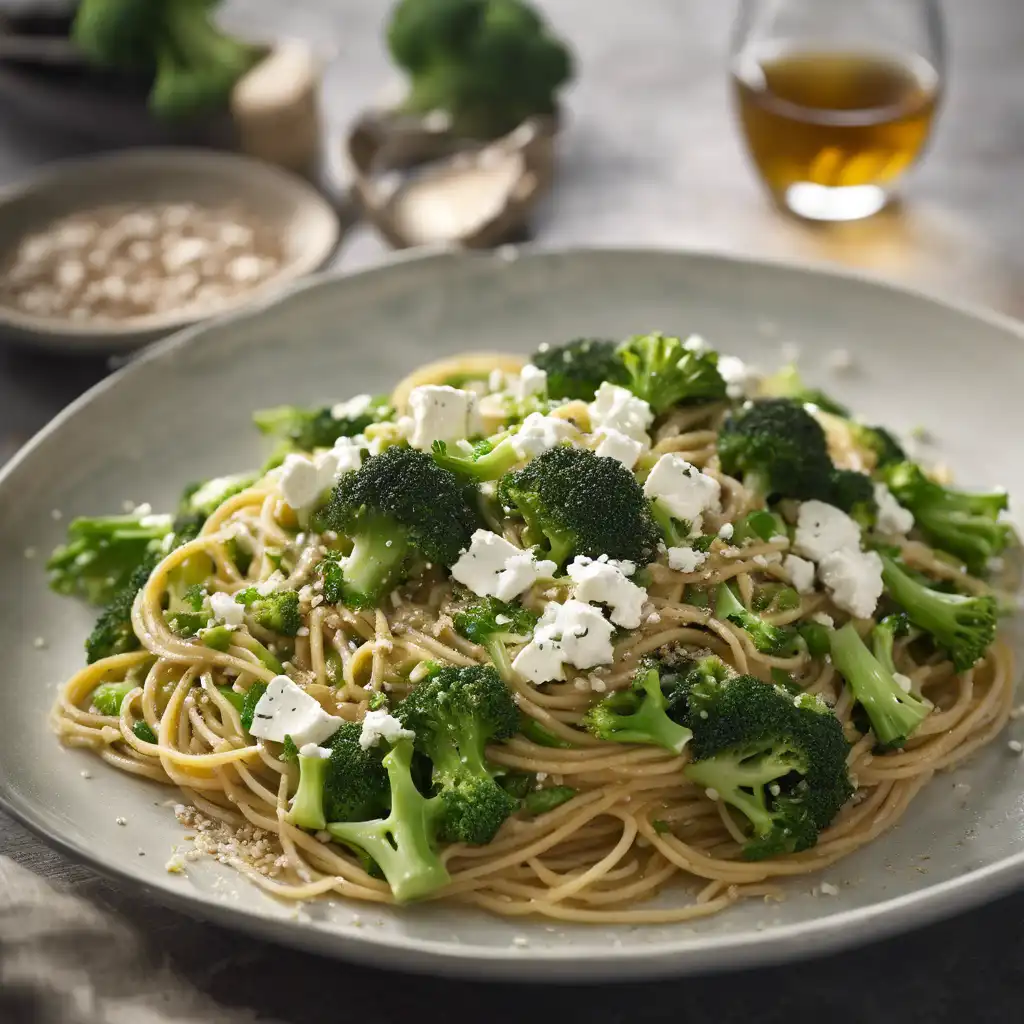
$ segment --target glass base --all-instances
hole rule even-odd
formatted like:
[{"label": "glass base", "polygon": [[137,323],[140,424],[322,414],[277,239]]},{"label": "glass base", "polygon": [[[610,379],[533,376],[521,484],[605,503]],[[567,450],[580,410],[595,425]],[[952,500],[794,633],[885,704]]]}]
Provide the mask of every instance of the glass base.
[{"label": "glass base", "polygon": [[798,216],[810,220],[834,222],[859,220],[870,216],[881,210],[888,202],[889,194],[878,185],[832,187],[806,182],[800,182],[789,186],[782,197],[783,206]]}]

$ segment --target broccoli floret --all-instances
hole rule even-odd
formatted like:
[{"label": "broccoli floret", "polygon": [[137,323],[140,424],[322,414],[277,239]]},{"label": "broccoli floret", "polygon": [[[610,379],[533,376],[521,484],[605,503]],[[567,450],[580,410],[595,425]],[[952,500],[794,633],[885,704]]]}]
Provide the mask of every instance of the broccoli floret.
[{"label": "broccoli floret", "polygon": [[465,137],[491,139],[509,132],[529,116],[554,113],[558,89],[572,77],[571,56],[566,46],[552,35],[534,9],[522,0],[402,0],[394,8],[388,30],[388,44],[394,60],[410,77],[410,88],[404,107],[418,114],[442,109],[451,116],[453,133]]},{"label": "broccoli floret", "polygon": [[1006,548],[1012,537],[1012,526],[999,520],[1000,513],[1008,507],[1006,493],[968,493],[944,487],[928,478],[917,465],[905,461],[889,466],[882,474],[885,482],[899,503],[912,512],[917,526],[930,544],[963,560],[969,571],[977,575],[984,574],[990,559],[997,556]]},{"label": "broccoli floret", "polygon": [[871,631],[875,653],[869,650],[851,622],[831,634],[831,652],[834,666],[849,684],[854,697],[866,713],[877,741],[883,747],[893,749],[902,747],[932,709],[927,703],[901,687],[892,664],[893,623],[884,621]]},{"label": "broccoli floret", "polygon": [[881,470],[893,464],[904,461],[906,457],[904,450],[892,433],[884,427],[867,425],[851,422],[849,425],[854,439],[859,446],[874,455],[876,470]]},{"label": "broccoli floret", "polygon": [[487,597],[457,612],[453,617],[454,629],[461,635],[486,648],[500,676],[507,681],[513,678],[512,664],[505,645],[512,638],[525,636],[531,633],[537,621],[537,615],[518,604],[504,602],[492,597]]},{"label": "broccoli floret", "polygon": [[101,714],[115,717],[119,715],[121,706],[128,693],[137,688],[137,683],[129,681],[113,683],[102,683],[93,690],[90,699],[90,704]]},{"label": "broccoli floret", "polygon": [[822,411],[848,420],[851,414],[849,409],[833,399],[821,390],[806,387],[798,369],[791,365],[781,369],[776,373],[763,379],[760,383],[758,389],[760,395],[770,398],[784,398],[800,404],[808,404],[813,405]]},{"label": "broccoli floret", "polygon": [[[413,746],[411,741],[403,740],[396,744],[382,760],[388,781],[389,815],[371,820],[331,821],[326,830],[336,839],[363,852],[383,873],[397,902],[401,903],[426,896],[447,884],[450,877],[436,849],[436,835],[444,810],[441,796],[426,798],[417,789],[412,776]],[[362,785],[356,775],[348,773],[347,778],[354,787]]]},{"label": "broccoli floret", "polygon": [[597,456],[589,450],[560,445],[546,451],[519,470],[505,475],[499,483],[498,498],[507,511],[518,513],[526,520],[529,543],[541,544],[545,556],[560,565],[575,555],[596,558],[604,554],[613,559],[628,560],[640,566],[647,565],[655,556],[660,538],[660,532],[642,490],[635,477],[616,460]]},{"label": "broccoli floret", "polygon": [[242,604],[260,627],[282,635],[294,637],[302,625],[302,619],[299,608],[299,594],[294,590],[277,590],[264,595],[254,585],[239,592],[235,596],[236,602]]},{"label": "broccoli floret", "polygon": [[937,591],[921,583],[906,573],[896,561],[882,553],[883,579],[888,595],[906,614],[911,623],[930,634],[938,646],[946,650],[957,671],[966,671],[982,658],[995,639],[998,613],[998,602],[993,595],[967,595]]},{"label": "broccoli floret", "polygon": [[434,441],[432,447],[432,456],[439,466],[451,472],[464,475],[476,481],[497,480],[523,459],[516,449],[511,437],[506,437],[495,443],[485,441],[472,446],[472,451],[460,454],[453,453],[452,449],[443,441]]},{"label": "broccoli floret", "polygon": [[764,620],[756,613],[746,609],[728,583],[721,583],[717,589],[715,615],[719,620],[727,620],[739,626],[749,635],[754,646],[761,653],[779,657],[784,657],[795,653],[798,634],[790,627],[774,625]]},{"label": "broccoli floret", "polygon": [[[180,579],[168,581],[168,606],[165,612],[165,620],[169,628],[178,635],[184,637],[191,637],[196,635],[210,619],[207,591],[201,583],[187,584]],[[183,563],[183,570],[187,567],[187,563]]]},{"label": "broccoli floret", "polygon": [[387,774],[382,766],[380,748],[365,749],[360,745],[361,723],[344,723],[330,739],[328,745],[332,751],[324,781],[324,812],[328,821],[336,822],[361,821],[385,815],[389,806],[389,792]]},{"label": "broccoli floret", "polygon": [[158,742],[158,737],[146,721],[142,720],[138,720],[134,724],[132,729],[133,733],[139,741],[155,744]]},{"label": "broccoli floret", "polygon": [[376,396],[359,414],[335,417],[330,406],[305,409],[293,406],[281,406],[258,411],[253,414],[254,423],[262,433],[277,439],[280,443],[273,462],[280,462],[289,451],[309,452],[319,448],[331,448],[339,438],[355,436],[364,432],[370,425],[391,418],[393,411],[387,396]]},{"label": "broccoli floret", "polygon": [[192,514],[201,515],[205,521],[223,502],[252,486],[259,477],[255,473],[240,473],[227,475],[191,484],[185,489],[179,504],[179,515],[186,516]]},{"label": "broccoli floret", "polygon": [[102,67],[155,76],[149,96],[149,109],[159,117],[174,118],[189,116],[211,108],[226,109],[233,85],[262,57],[259,48],[224,35],[210,20],[210,0],[148,0],[144,4],[133,0],[81,0],[73,23],[71,36],[89,61]]},{"label": "broccoli floret", "polygon": [[863,521],[869,520],[874,512],[873,486],[866,475],[835,468],[829,455],[825,433],[818,422],[801,404],[780,397],[751,403],[727,418],[719,434],[718,451],[723,470],[730,475],[742,477],[744,484],[767,500],[782,498],[822,501],[836,506]]},{"label": "broccoli floret", "polygon": [[129,514],[100,517],[80,517],[73,520],[68,527],[66,543],[56,548],[47,563],[50,587],[62,595],[80,597],[95,605],[109,604],[128,583],[136,569],[144,563],[152,564],[152,556],[160,553],[165,540],[173,532],[173,521],[170,515],[147,515]]},{"label": "broccoli floret", "polygon": [[249,687],[244,696],[240,713],[240,721],[247,733],[250,729],[253,723],[256,707],[260,700],[267,690],[267,684],[262,681],[256,681]]},{"label": "broccoli floret", "polygon": [[602,382],[624,385],[628,379],[626,370],[616,351],[617,343],[612,340],[579,338],[560,346],[544,345],[533,354],[530,362],[547,373],[547,387],[549,398],[591,401]]},{"label": "broccoli floret", "polygon": [[150,556],[136,568],[125,585],[115,594],[100,615],[86,641],[87,662],[91,664],[103,658],[136,650],[141,645],[134,632],[131,619],[132,608],[137,595],[147,581],[156,563],[156,556]]},{"label": "broccoli floret", "polygon": [[757,860],[805,850],[815,845],[819,834],[833,819],[853,791],[846,769],[847,746],[840,722],[819,698],[803,695],[795,697],[782,689],[745,675],[722,680],[721,673],[694,669],[687,694],[687,723],[694,733],[690,748],[694,761],[684,769],[684,775],[741,814],[747,821],[750,837],[741,851],[746,859]]},{"label": "broccoli floret", "polygon": [[358,607],[372,607],[403,579],[414,553],[429,562],[450,567],[469,544],[478,519],[467,503],[458,477],[437,465],[429,454],[395,445],[366,460],[359,471],[343,475],[321,517],[325,526],[353,539],[353,552],[342,561],[344,603]]},{"label": "broccoli floret", "polygon": [[416,748],[426,754],[433,766],[432,778],[443,804],[442,835],[447,840],[482,845],[490,842],[504,821],[515,808],[515,801],[496,782],[486,763],[485,748],[489,742],[511,738],[519,729],[519,713],[511,694],[495,670],[489,666],[453,667],[444,665],[415,687],[394,712],[404,726],[416,733]]},{"label": "broccoli floret", "polygon": [[658,664],[648,661],[637,670],[629,689],[608,694],[584,715],[584,724],[588,731],[599,738],[621,743],[633,743],[659,746],[680,754],[692,736],[690,729],[672,720],[667,711],[669,703],[662,688],[663,684]]},{"label": "broccoli floret", "polygon": [[750,512],[739,522],[735,526],[732,540],[735,545],[742,545],[747,542],[771,541],[775,536],[786,536],[786,525],[782,517],[765,509],[757,509]]},{"label": "broccoli floret", "polygon": [[634,394],[648,402],[655,414],[661,414],[674,405],[718,401],[726,398],[726,384],[718,370],[718,353],[712,350],[691,351],[685,347],[680,339],[657,332],[651,334],[634,336],[619,345],[617,352],[628,374],[627,386]]}]

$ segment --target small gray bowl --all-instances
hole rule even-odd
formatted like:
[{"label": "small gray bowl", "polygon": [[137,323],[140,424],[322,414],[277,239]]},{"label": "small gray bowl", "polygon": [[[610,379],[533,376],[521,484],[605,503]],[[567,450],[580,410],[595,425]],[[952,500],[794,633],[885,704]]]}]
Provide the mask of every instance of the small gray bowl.
[{"label": "small gray bowl", "polygon": [[189,324],[244,306],[325,265],[334,253],[342,233],[339,217],[328,201],[303,180],[270,165],[235,154],[182,148],[134,149],[56,162],[29,180],[0,193],[0,263],[24,235],[68,214],[114,203],[183,201],[214,204],[240,201],[264,218],[282,239],[286,258],[277,274],[258,288],[201,313],[184,310],[128,320],[123,323],[76,321],[64,318],[34,316],[0,304],[0,338],[25,345],[78,352],[130,350]]}]

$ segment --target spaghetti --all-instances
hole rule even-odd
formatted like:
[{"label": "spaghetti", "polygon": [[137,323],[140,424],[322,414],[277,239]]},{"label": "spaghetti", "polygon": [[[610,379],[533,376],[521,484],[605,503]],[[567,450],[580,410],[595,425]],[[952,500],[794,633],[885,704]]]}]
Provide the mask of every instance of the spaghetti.
[{"label": "spaghetti", "polygon": [[[779,894],[779,881],[821,871],[891,828],[935,772],[951,767],[987,743],[1003,728],[1013,704],[1013,660],[1008,646],[998,639],[972,668],[957,672],[942,652],[897,639],[894,663],[934,708],[903,748],[879,753],[831,659],[802,649],[787,657],[761,653],[741,626],[687,600],[688,586],[710,590],[729,581],[746,604],[763,584],[790,581],[781,561],[792,541],[781,535],[737,546],[717,538],[693,572],[671,570],[662,555],[650,567],[642,624],[616,641],[612,665],[539,686],[514,673],[509,681],[521,713],[550,737],[545,745],[521,734],[487,749],[495,769],[532,775],[540,786],[570,786],[575,796],[538,817],[514,813],[489,845],[450,844],[441,851],[451,882],[431,897],[471,904],[504,916],[534,915],[572,922],[648,924],[682,921],[715,913],[746,896]],[[332,716],[359,722],[376,693],[399,701],[430,661],[460,666],[490,663],[486,649],[457,634],[451,618],[458,587],[437,571],[394,590],[379,608],[359,610],[323,602],[313,569],[325,552],[323,535],[299,527],[273,471],[216,507],[195,539],[163,555],[135,599],[130,621],[140,649],[100,659],[67,681],[53,710],[53,726],[65,744],[92,749],[113,767],[180,790],[190,824],[200,822],[208,837],[205,848],[281,899],[304,900],[327,895],[382,904],[393,900],[387,884],[346,848],[285,821],[299,773],[276,743],[253,739],[243,728],[236,700],[226,697],[276,676],[240,639],[249,633],[268,641],[251,622],[221,651],[176,634],[167,623],[167,576],[200,554],[214,567],[203,583],[210,592],[234,593],[277,574],[300,595],[302,623],[285,671]],[[601,740],[581,727],[584,714],[602,695],[627,687],[644,656],[669,648],[714,653],[735,671],[771,683],[781,669],[806,693],[820,696],[830,705],[849,739],[848,769],[856,792],[810,850],[754,862],[740,856],[746,838],[739,818],[683,774],[689,753]],[[758,506],[760,499],[719,466],[715,444],[728,402],[676,408],[655,422],[651,455],[675,452],[719,482],[721,507],[705,517],[704,530],[714,537]],[[421,370],[395,390],[396,405],[403,408],[413,386],[518,370],[516,359],[476,357]],[[968,592],[985,593],[986,583],[965,576],[920,539],[895,539],[903,564],[938,581],[954,578]],[[763,617],[775,625],[846,616],[820,588]],[[826,429],[835,464],[859,466],[863,455],[853,434],[833,418]],[[134,681],[116,716],[101,714],[89,702],[97,684]],[[549,412],[587,428],[588,406],[569,400]],[[543,580],[521,597],[539,613],[553,593]],[[518,545],[522,524],[506,518],[490,525]],[[243,574],[232,546],[243,536],[252,556]],[[583,445],[595,443],[585,428]]]}]

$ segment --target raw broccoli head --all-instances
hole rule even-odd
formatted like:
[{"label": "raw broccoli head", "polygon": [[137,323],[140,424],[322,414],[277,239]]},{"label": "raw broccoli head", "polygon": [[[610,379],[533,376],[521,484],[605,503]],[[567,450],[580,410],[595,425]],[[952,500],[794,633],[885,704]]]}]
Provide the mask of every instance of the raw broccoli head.
[{"label": "raw broccoli head", "polygon": [[905,691],[897,680],[892,655],[894,636],[906,626],[900,617],[889,617],[872,630],[873,653],[860,637],[851,622],[831,634],[831,653],[834,666],[847,682],[854,697],[866,713],[878,743],[885,748],[901,748],[932,709],[930,705],[912,693]]},{"label": "raw broccoli head", "polygon": [[273,461],[281,461],[289,451],[309,452],[319,448],[331,448],[342,437],[353,437],[362,433],[372,424],[389,418],[393,411],[386,395],[373,398],[365,410],[354,416],[334,417],[331,407],[302,408],[294,406],[282,406],[256,411],[253,416],[254,422],[261,432],[280,441]]},{"label": "raw broccoli head", "polygon": [[511,640],[530,634],[536,624],[538,615],[516,603],[507,603],[492,597],[486,597],[463,608],[453,615],[453,624],[459,634],[486,648],[498,673],[505,681],[513,677],[511,662],[505,644]]},{"label": "raw broccoli head", "polygon": [[995,639],[998,622],[998,601],[993,595],[970,595],[947,593],[932,589],[908,574],[894,559],[882,553],[883,579],[888,595],[906,614],[911,623],[930,634],[937,645],[945,650],[958,671],[968,670],[983,657]]},{"label": "raw broccoli head", "polygon": [[579,338],[560,346],[544,345],[533,354],[531,363],[546,372],[548,393],[551,398],[591,401],[600,385],[606,381],[624,386],[628,378],[625,367],[618,355],[616,341],[587,338]]},{"label": "raw broccoli head", "polygon": [[663,413],[674,405],[716,401],[726,397],[726,384],[718,370],[718,354],[712,350],[693,351],[686,349],[680,339],[657,332],[651,334],[633,336],[618,346],[617,353],[628,373],[626,385],[634,394],[648,402],[655,414]]},{"label": "raw broccoli head", "polygon": [[450,841],[485,844],[491,841],[503,822],[515,808],[515,801],[495,780],[486,763],[485,748],[489,742],[511,738],[519,729],[519,713],[511,694],[496,671],[488,666],[456,667],[441,667],[413,689],[398,706],[395,713],[405,727],[414,731],[416,747],[429,758],[433,766],[433,782],[439,793],[444,811],[442,819],[442,836]]},{"label": "raw broccoli head", "polygon": [[744,606],[728,583],[722,583],[717,587],[715,614],[718,619],[729,621],[741,627],[749,635],[754,646],[759,652],[778,657],[785,657],[796,653],[798,635],[792,627],[773,625],[754,612],[749,610]]},{"label": "raw broccoli head", "polygon": [[576,554],[598,559],[603,554],[613,559],[630,560],[642,567],[654,559],[661,535],[642,490],[633,475],[614,459],[599,457],[589,450],[565,445],[547,450],[520,470],[508,474],[499,482],[498,497],[507,511],[520,514],[527,523],[530,542],[541,544],[545,556],[561,565]]},{"label": "raw broccoli head", "polygon": [[429,562],[450,567],[469,544],[478,519],[467,503],[459,478],[436,464],[429,454],[394,445],[378,455],[368,458],[358,471],[343,475],[320,519],[323,526],[350,537],[354,543],[353,552],[342,561],[344,602],[359,607],[375,606],[401,580],[414,554]]},{"label": "raw broccoli head", "polygon": [[86,641],[87,662],[91,664],[106,657],[135,650],[141,645],[132,628],[131,613],[135,598],[147,581],[156,563],[156,556],[149,556],[133,572],[126,583],[114,595],[101,613]]},{"label": "raw broccoli head", "polygon": [[140,515],[133,514],[76,518],[69,524],[66,543],[56,548],[47,563],[50,587],[61,595],[81,597],[93,604],[102,605],[109,604],[126,585],[137,568],[160,552],[163,543],[173,529],[172,517],[168,515]]},{"label": "raw broccoli head", "polygon": [[692,735],[690,729],[674,721],[669,715],[670,702],[662,686],[671,686],[675,677],[662,678],[661,666],[654,660],[648,660],[637,670],[629,689],[609,694],[589,709],[584,718],[584,727],[598,738],[615,742],[644,744],[660,746],[677,754],[682,752]]},{"label": "raw broccoli head", "polygon": [[748,675],[722,679],[721,673],[694,670],[688,686],[686,724],[694,731],[690,747],[694,761],[684,769],[685,775],[744,816],[751,836],[741,851],[746,859],[757,860],[805,850],[815,845],[819,834],[833,819],[853,791],[846,769],[847,746],[840,722],[820,699],[806,695],[796,696]]},{"label": "raw broccoli head", "polygon": [[452,131],[461,136],[488,139],[507,133],[531,115],[554,113],[557,92],[572,76],[571,58],[567,47],[553,36],[531,6],[521,0],[401,0],[394,9],[388,29],[388,44],[395,62],[408,73],[411,87],[404,106],[415,114],[444,109],[452,118]]},{"label": "raw broccoli head", "polygon": [[303,623],[299,608],[299,597],[297,591],[287,590],[277,590],[265,595],[260,594],[259,590],[255,586],[244,589],[235,595],[236,602],[242,604],[258,625],[265,629],[287,636],[296,636]]},{"label": "raw broccoli head", "polygon": [[901,462],[888,466],[883,473],[883,479],[899,503],[912,512],[917,526],[930,544],[963,560],[970,572],[980,576],[986,572],[989,560],[1004,551],[1013,536],[1012,526],[998,518],[1008,505],[1006,493],[968,493],[944,487],[927,477],[920,467],[910,462]]}]

